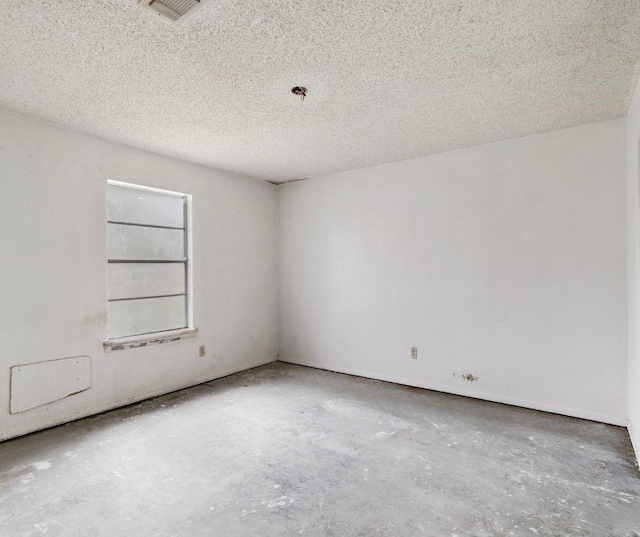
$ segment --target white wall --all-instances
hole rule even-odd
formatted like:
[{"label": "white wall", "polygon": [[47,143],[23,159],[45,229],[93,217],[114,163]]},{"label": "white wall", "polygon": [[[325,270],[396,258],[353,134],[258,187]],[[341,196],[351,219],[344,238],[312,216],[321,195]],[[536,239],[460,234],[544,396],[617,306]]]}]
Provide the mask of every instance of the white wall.
[{"label": "white wall", "polygon": [[[277,245],[278,196],[276,187],[258,181],[125,147],[0,111],[0,178],[2,190],[0,217],[0,440],[173,390],[274,360],[277,352],[278,309],[277,282]],[[106,180],[113,179],[193,194],[194,288],[194,320],[200,331],[197,338],[143,348],[105,353],[102,344],[106,336]],[[13,365],[88,354],[92,360],[92,388],[45,406],[14,415],[9,415],[9,368]],[[198,358],[198,345],[207,344],[207,357]]]},{"label": "white wall", "polygon": [[[281,187],[281,360],[618,424],[627,424],[627,321],[624,120],[614,120],[392,164],[298,182]],[[418,360],[410,360],[411,346],[418,347]],[[479,378],[473,383],[461,377],[469,373]]]},{"label": "white wall", "polygon": [[640,227],[639,204],[639,174],[638,163],[640,158],[638,148],[640,141],[640,85],[638,83],[627,119],[627,178],[628,200],[628,268],[629,309],[629,431],[638,459],[640,459]]},{"label": "white wall", "polygon": [[[3,205],[0,217],[0,440],[191,385],[275,359],[280,315],[282,335],[280,352],[282,360],[621,424],[629,417],[636,448],[640,445],[640,311],[640,234],[638,212],[638,139],[640,135],[640,91],[636,93],[627,126],[629,287],[630,359],[627,363],[625,220],[625,121],[611,121],[280,186],[281,224],[278,242],[278,188],[264,183],[122,146],[0,111],[0,175]],[[106,184],[107,178],[191,193],[194,205],[195,321],[201,332],[195,339],[105,354],[101,345],[106,335]],[[9,415],[9,368],[14,365],[82,355],[92,356],[91,389],[24,413]],[[278,305],[278,248],[281,262],[281,309]],[[419,360],[410,360],[410,346],[418,346]],[[197,346],[207,344],[207,356],[199,359]],[[475,383],[459,378],[468,372],[479,378]]]}]

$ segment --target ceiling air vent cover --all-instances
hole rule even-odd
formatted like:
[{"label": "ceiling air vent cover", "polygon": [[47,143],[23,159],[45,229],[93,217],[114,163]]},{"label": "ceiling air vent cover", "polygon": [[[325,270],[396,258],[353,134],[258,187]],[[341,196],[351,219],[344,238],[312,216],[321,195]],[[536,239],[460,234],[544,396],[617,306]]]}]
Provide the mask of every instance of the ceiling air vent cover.
[{"label": "ceiling air vent cover", "polygon": [[145,6],[161,15],[162,15],[173,21],[177,21],[185,16],[185,15],[193,13],[203,2],[200,0],[139,0],[140,4]]}]

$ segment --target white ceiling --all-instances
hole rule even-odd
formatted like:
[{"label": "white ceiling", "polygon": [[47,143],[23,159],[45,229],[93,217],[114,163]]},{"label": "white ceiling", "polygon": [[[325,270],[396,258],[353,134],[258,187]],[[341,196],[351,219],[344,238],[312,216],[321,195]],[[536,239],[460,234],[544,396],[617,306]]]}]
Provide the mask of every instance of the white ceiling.
[{"label": "white ceiling", "polygon": [[[277,182],[389,162],[621,116],[627,113],[636,64],[640,59],[640,0],[212,0],[179,24],[170,23],[131,0],[5,0],[0,2],[0,107],[141,148]],[[289,92],[292,86],[305,85],[310,92],[304,102]]]}]

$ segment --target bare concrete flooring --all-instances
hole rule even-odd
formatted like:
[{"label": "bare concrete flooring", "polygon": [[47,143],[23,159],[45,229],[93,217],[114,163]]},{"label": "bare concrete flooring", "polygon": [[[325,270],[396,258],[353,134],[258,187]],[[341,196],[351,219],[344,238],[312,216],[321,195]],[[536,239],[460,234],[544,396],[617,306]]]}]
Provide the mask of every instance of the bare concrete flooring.
[{"label": "bare concrete flooring", "polygon": [[640,531],[640,479],[626,431],[616,427],[285,364],[276,363],[156,399],[0,444],[0,535],[101,536],[384,536],[638,535]]}]

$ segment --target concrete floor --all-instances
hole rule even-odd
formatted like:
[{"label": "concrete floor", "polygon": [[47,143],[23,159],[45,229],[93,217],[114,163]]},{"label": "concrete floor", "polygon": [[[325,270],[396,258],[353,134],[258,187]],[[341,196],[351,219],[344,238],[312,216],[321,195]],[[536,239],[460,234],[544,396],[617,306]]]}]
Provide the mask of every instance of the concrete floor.
[{"label": "concrete floor", "polygon": [[640,534],[640,479],[626,431],[616,427],[285,364],[276,363],[190,389],[0,444],[0,535],[95,536],[347,536],[400,536],[605,535],[628,536]]}]

